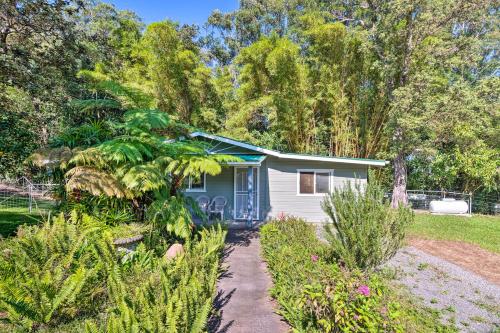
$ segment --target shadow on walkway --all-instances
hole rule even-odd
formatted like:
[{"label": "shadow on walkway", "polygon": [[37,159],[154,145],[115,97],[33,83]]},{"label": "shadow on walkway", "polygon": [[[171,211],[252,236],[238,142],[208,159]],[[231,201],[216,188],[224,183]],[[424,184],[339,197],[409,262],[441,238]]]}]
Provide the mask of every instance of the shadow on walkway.
[{"label": "shadow on walkway", "polygon": [[274,332],[287,332],[287,325],[282,321],[280,316],[275,313],[268,291],[271,284],[271,280],[267,273],[265,264],[260,257],[260,244],[258,230],[229,230],[226,238],[226,245],[223,255],[223,271],[218,282],[218,292],[214,301],[215,313],[210,319],[208,325],[208,330],[213,333]]}]

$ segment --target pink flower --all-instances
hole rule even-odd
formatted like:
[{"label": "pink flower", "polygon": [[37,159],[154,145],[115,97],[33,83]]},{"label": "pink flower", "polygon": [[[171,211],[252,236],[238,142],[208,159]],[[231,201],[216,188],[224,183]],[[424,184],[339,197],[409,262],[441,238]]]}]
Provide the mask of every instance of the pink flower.
[{"label": "pink flower", "polygon": [[317,255],[311,255],[311,259],[313,262],[317,262],[319,258]]},{"label": "pink flower", "polygon": [[279,212],[277,216],[278,220],[283,221],[286,219],[286,214],[283,212]]},{"label": "pink flower", "polygon": [[361,294],[368,297],[369,295],[370,297],[370,288],[366,285],[362,285],[358,287],[357,291]]},{"label": "pink flower", "polygon": [[356,314],[353,316],[353,319],[356,321],[358,321],[360,317]]}]

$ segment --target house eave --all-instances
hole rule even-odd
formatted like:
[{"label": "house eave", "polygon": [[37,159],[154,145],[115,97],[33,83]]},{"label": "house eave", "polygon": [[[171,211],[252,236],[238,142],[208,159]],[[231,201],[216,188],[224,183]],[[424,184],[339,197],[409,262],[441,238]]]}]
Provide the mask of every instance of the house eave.
[{"label": "house eave", "polygon": [[246,143],[223,137],[202,132],[195,132],[190,134],[191,137],[202,137],[222,142],[239,147],[255,151],[264,154],[276,157],[282,159],[304,160],[349,164],[362,165],[380,167],[388,165],[390,161],[380,160],[376,160],[356,158],[349,158],[331,157],[323,156],[305,155],[289,153],[282,153],[278,151],[267,149]]}]

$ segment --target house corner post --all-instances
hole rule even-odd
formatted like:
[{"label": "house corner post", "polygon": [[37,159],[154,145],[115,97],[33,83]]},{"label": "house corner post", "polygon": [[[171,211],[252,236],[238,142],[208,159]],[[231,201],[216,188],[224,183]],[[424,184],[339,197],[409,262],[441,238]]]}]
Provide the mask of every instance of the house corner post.
[{"label": "house corner post", "polygon": [[247,217],[247,227],[252,227],[253,213],[254,208],[253,205],[253,195],[254,191],[253,176],[253,167],[249,165],[247,173],[248,188]]}]

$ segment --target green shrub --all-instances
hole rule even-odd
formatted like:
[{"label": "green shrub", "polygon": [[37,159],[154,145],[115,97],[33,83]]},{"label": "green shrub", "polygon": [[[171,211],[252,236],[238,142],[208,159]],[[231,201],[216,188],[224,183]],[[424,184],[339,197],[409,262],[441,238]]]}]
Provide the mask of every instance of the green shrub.
[{"label": "green shrub", "polygon": [[186,244],[187,248],[185,255],[174,260],[166,261],[159,259],[156,269],[142,282],[128,280],[122,277],[114,271],[110,274],[109,283],[112,300],[111,313],[106,322],[99,325],[90,321],[86,323],[86,332],[124,333],[131,332],[202,332],[205,328],[206,323],[211,310],[216,289],[216,283],[219,271],[220,254],[224,245],[225,232],[220,227],[209,230],[201,230],[198,242]]},{"label": "green shrub", "polygon": [[185,254],[169,260],[163,257],[164,252],[158,253],[158,247],[149,248],[143,243],[133,252],[116,251],[112,243],[112,234],[109,227],[86,215],[80,216],[74,211],[70,218],[66,219],[62,215],[39,226],[21,228],[17,237],[4,241],[0,255],[0,311],[4,324],[0,324],[0,331],[79,332],[87,331],[92,332],[201,332],[205,330],[207,319],[211,311],[216,289],[220,257],[224,243],[225,233],[220,226],[200,230],[184,243]]},{"label": "green shrub", "polygon": [[111,237],[102,230],[103,226],[87,216],[79,218],[74,213],[67,221],[62,214],[52,220],[45,223],[40,227],[36,226],[21,227],[16,238],[8,240],[0,257],[0,310],[7,313],[5,320],[16,327],[30,330],[36,328],[55,325],[60,322],[69,320],[83,314],[95,314],[103,300],[107,261],[114,253]]},{"label": "green shrub", "polygon": [[356,270],[350,271],[339,266],[331,255],[328,245],[318,241],[315,235],[315,228],[302,220],[294,218],[285,219],[272,221],[261,228],[261,236],[262,250],[274,283],[271,292],[280,305],[280,312],[295,332],[447,332],[454,332],[453,328],[441,325],[438,318],[428,313],[409,300],[401,296],[376,273],[369,274]]},{"label": "green shrub", "polygon": [[341,189],[336,189],[322,204],[323,209],[330,218],[333,223],[325,225],[326,234],[334,255],[351,268],[357,267],[363,270],[372,269],[391,258],[401,246],[405,233],[406,227],[415,219],[411,209],[401,206],[397,209],[391,209],[388,202],[384,202],[384,193],[382,188],[376,184],[370,184],[364,189],[359,184],[353,187],[349,185]]},{"label": "green shrub", "polygon": [[388,291],[376,276],[369,277],[359,272],[350,272],[336,265],[329,256],[329,250],[327,246],[316,239],[314,227],[299,219],[287,218],[282,220],[270,222],[261,228],[261,238],[263,253],[274,281],[274,286],[271,292],[281,306],[281,313],[294,329],[301,332],[323,332],[384,331],[391,332],[402,331],[397,303],[386,301],[384,294]]},{"label": "green shrub", "polygon": [[66,213],[77,210],[81,214],[85,214],[90,216],[104,224],[111,226],[130,223],[136,220],[136,217],[129,201],[120,198],[108,197],[103,195],[99,196],[94,196],[84,192],[80,192],[78,195],[70,196],[65,193],[61,198],[62,199],[57,210]]}]

